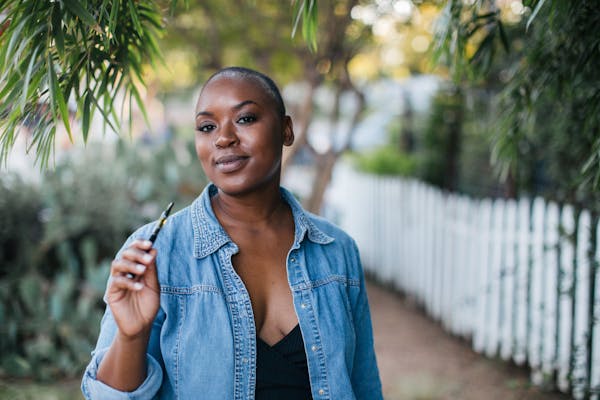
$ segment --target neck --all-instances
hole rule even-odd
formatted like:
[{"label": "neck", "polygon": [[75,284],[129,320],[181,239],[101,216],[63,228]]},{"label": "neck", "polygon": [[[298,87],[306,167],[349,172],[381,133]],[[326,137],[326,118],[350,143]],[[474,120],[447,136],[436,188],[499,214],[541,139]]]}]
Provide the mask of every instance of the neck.
[{"label": "neck", "polygon": [[226,194],[220,190],[211,200],[214,212],[221,224],[225,226],[237,225],[238,226],[243,225],[254,226],[267,225],[277,218],[285,208],[285,202],[280,193],[278,186],[275,190],[262,191],[259,193],[253,193],[240,196],[234,196]]}]

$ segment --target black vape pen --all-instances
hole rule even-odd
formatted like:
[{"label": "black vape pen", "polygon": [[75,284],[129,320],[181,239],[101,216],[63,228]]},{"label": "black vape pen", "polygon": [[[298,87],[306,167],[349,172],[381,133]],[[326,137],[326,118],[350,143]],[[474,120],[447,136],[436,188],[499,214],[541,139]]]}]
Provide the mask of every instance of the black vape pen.
[{"label": "black vape pen", "polygon": [[[172,201],[168,206],[162,213],[149,239],[148,239],[153,245],[161,229],[165,224],[169,214],[174,204]],[[134,279],[136,277],[133,273],[128,273],[127,272],[126,277],[130,279]]]}]

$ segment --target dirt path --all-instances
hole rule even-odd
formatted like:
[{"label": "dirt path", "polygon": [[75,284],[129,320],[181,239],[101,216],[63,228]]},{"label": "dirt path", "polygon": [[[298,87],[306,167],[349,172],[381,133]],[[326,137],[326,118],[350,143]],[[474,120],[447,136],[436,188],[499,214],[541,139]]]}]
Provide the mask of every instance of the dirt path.
[{"label": "dirt path", "polygon": [[469,344],[445,333],[438,324],[430,319],[400,296],[374,284],[368,284],[368,291],[374,328],[375,344],[383,387],[385,400],[490,400],[499,399],[505,400],[528,399],[561,400],[570,398],[562,394],[544,392],[529,385],[527,371],[506,363],[487,359],[472,351]]}]

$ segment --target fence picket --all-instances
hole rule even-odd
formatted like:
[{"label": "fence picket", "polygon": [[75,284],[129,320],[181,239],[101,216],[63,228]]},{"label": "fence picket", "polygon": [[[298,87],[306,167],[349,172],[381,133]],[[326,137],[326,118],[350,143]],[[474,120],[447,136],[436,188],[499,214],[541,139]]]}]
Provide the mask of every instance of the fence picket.
[{"label": "fence picket", "polygon": [[542,381],[549,380],[556,368],[556,352],[558,340],[557,324],[558,282],[558,237],[560,228],[559,221],[559,209],[556,203],[549,203],[547,207],[546,234],[545,244],[544,269],[545,275],[544,282],[545,290],[543,320],[543,328]]},{"label": "fence picket", "polygon": [[[423,183],[405,179],[373,177],[340,167],[335,173],[329,200],[336,209],[332,215],[357,240],[365,269],[377,279],[387,283],[424,305],[425,310],[451,333],[471,339],[474,351],[513,360],[520,365],[528,362],[534,383],[549,383],[554,378],[558,388],[574,397],[600,399],[600,273],[596,273],[600,259],[600,225],[594,227],[596,244],[591,244],[591,214],[584,210],[577,214],[572,206],[547,203],[542,198],[511,200],[471,199],[439,190]],[[590,262],[591,250],[596,252],[594,262]]]},{"label": "fence picket", "polygon": [[574,399],[580,399],[585,398],[588,379],[587,359],[588,347],[588,335],[592,333],[588,331],[589,317],[589,289],[590,267],[587,256],[590,246],[590,213],[583,210],[578,218],[576,256],[575,287],[574,335],[573,350],[572,391]]},{"label": "fence picket", "polygon": [[559,240],[560,258],[559,274],[560,278],[559,287],[559,319],[560,323],[559,328],[558,347],[557,351],[558,355],[558,364],[557,385],[561,391],[566,392],[570,389],[571,357],[572,341],[573,301],[574,268],[573,270],[574,254],[575,220],[573,208],[570,206],[564,206],[561,213],[561,225],[562,233]]},{"label": "fence picket", "polygon": [[517,365],[521,365],[526,362],[528,351],[528,312],[529,308],[528,304],[529,284],[529,259],[531,238],[530,231],[530,203],[529,199],[524,198],[519,200],[517,205],[518,211],[517,228],[516,261],[515,304],[515,338],[513,359]]},{"label": "fence picket", "polygon": [[488,305],[490,301],[489,288],[489,272],[488,270],[489,262],[490,229],[492,210],[492,203],[488,200],[483,200],[481,203],[480,216],[481,214],[480,241],[480,249],[481,247],[478,280],[477,284],[479,296],[478,309],[476,327],[474,334],[473,347],[478,352],[483,352],[486,346],[488,321]]},{"label": "fence picket", "polygon": [[485,354],[493,358],[498,352],[500,339],[499,339],[501,307],[502,307],[501,296],[502,260],[503,255],[504,239],[503,235],[504,227],[504,202],[500,200],[495,200],[493,204],[492,217],[492,231],[490,239],[490,263],[488,284],[489,302],[487,309],[488,315],[487,322],[486,343]]},{"label": "fence picket", "polygon": [[505,360],[509,360],[512,357],[515,333],[514,323],[515,309],[515,302],[516,258],[515,253],[516,243],[516,223],[517,205],[514,200],[509,200],[506,205],[506,215],[504,256],[505,254],[502,270],[502,287],[501,298],[503,306],[500,318],[501,335],[500,352],[501,357]]},{"label": "fence picket", "polygon": [[529,307],[530,323],[528,353],[529,364],[534,372],[539,371],[541,363],[543,328],[544,286],[544,261],[543,257],[544,253],[545,211],[545,202],[540,198],[536,198],[533,203],[532,218],[532,241],[531,264],[530,287],[530,299]]},{"label": "fence picket", "polygon": [[592,394],[591,399],[596,400],[600,399],[600,275],[599,271],[600,255],[600,223],[598,223],[596,227],[596,253],[594,259],[595,263],[593,267],[595,270],[594,274],[595,284],[594,302],[592,314],[593,318],[592,343],[592,355],[591,359],[592,363],[590,370],[590,390]]}]

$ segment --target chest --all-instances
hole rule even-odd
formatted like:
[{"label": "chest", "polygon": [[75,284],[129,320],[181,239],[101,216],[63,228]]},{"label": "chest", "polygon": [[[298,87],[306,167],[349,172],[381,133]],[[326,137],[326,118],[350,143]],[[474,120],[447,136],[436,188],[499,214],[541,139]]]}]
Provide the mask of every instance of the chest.
[{"label": "chest", "polygon": [[297,318],[294,311],[292,294],[289,286],[287,274],[287,257],[293,241],[293,234],[284,232],[275,233],[263,233],[255,232],[249,235],[235,235],[234,239],[240,251],[232,257],[232,265],[246,287],[252,304],[257,333],[260,337],[269,342],[275,342],[289,332],[297,323]]}]

